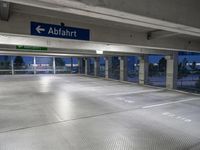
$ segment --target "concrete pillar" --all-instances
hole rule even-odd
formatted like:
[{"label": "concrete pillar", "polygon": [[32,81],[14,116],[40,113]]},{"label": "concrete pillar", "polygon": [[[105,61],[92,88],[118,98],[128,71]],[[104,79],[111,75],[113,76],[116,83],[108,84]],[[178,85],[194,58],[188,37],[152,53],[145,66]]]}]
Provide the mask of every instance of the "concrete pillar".
[{"label": "concrete pillar", "polygon": [[147,83],[148,79],[148,72],[149,68],[148,55],[142,55],[139,57],[140,61],[140,65],[139,68],[140,66],[139,71],[139,84],[143,85]]},{"label": "concrete pillar", "polygon": [[100,61],[99,57],[95,57],[97,58],[94,58],[94,76],[98,76],[100,68],[100,64],[99,61]]},{"label": "concrete pillar", "polygon": [[127,57],[123,56],[125,57],[119,57],[120,63],[120,81],[126,81],[127,79]]},{"label": "concrete pillar", "polygon": [[12,75],[14,75],[14,59],[15,58],[11,57],[11,67]]},{"label": "concrete pillar", "polygon": [[109,77],[110,70],[111,66],[111,58],[109,57],[105,57],[105,78],[108,79]]},{"label": "concrete pillar", "polygon": [[82,72],[82,71],[83,65],[82,67],[83,63],[82,64],[83,59],[82,58],[78,58],[78,64],[79,68],[78,69],[78,73],[81,74]]},{"label": "concrete pillar", "polygon": [[56,66],[55,57],[53,57],[53,74],[56,74]]},{"label": "concrete pillar", "polygon": [[73,57],[71,57],[71,75],[73,72]]},{"label": "concrete pillar", "polygon": [[33,64],[34,74],[36,74],[36,57],[34,55],[33,60]]},{"label": "concrete pillar", "polygon": [[167,63],[166,78],[166,88],[171,89],[176,89],[177,87],[177,83],[178,67],[178,52],[172,52],[174,53],[168,56],[166,56]]},{"label": "concrete pillar", "polygon": [[84,58],[85,64],[85,75],[88,75],[88,58]]}]

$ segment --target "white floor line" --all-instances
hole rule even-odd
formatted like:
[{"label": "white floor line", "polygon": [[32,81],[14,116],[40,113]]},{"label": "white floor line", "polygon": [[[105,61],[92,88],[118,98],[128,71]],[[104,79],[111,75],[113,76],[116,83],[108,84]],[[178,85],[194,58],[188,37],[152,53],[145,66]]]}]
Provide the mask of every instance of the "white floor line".
[{"label": "white floor line", "polygon": [[152,105],[141,107],[144,109],[146,109],[156,107],[168,105],[179,103],[191,101],[200,100],[200,98],[193,98],[189,99],[186,99],[172,102],[164,103]]},{"label": "white floor line", "polygon": [[123,95],[134,94],[147,93],[152,92],[156,92],[163,91],[163,89],[154,89],[152,90],[142,90],[134,92],[123,92],[119,93],[107,94],[107,96],[112,96]]}]

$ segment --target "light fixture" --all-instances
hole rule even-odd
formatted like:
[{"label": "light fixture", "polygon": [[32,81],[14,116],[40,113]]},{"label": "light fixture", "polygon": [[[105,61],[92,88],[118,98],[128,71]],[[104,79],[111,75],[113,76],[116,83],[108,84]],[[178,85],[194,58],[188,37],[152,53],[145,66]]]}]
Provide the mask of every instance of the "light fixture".
[{"label": "light fixture", "polygon": [[96,50],[96,54],[98,54],[102,55],[103,54],[103,50]]}]

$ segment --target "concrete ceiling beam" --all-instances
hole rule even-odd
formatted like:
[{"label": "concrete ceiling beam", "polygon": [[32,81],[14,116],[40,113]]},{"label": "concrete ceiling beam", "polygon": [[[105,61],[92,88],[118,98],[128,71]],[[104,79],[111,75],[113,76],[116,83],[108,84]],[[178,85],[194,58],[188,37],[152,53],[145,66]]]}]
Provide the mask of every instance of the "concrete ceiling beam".
[{"label": "concrete ceiling beam", "polygon": [[121,45],[102,43],[98,42],[84,41],[66,40],[62,39],[46,38],[37,37],[25,35],[3,34],[1,32],[0,37],[0,48],[5,49],[12,50],[16,50],[16,45],[34,46],[39,47],[47,47],[49,53],[53,52],[54,53],[76,54],[87,55],[97,55],[96,51],[102,51],[107,55],[123,55],[142,54],[167,54],[171,53],[171,51],[155,49],[147,49],[140,47],[141,48],[128,45]]},{"label": "concrete ceiling beam", "polygon": [[157,39],[166,38],[179,35],[181,34],[177,33],[171,32],[160,30],[154,30],[156,31],[151,31],[147,33],[147,39],[150,40]]}]

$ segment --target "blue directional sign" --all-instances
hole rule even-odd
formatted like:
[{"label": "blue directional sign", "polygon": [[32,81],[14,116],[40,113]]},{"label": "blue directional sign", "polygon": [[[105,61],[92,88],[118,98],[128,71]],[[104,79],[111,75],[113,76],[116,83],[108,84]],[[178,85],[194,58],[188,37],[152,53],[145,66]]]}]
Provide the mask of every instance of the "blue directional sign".
[{"label": "blue directional sign", "polygon": [[69,27],[62,25],[44,24],[46,23],[31,22],[31,35],[42,36],[48,37],[61,38],[71,39],[80,40],[85,40],[89,41],[90,39],[90,30],[86,29],[79,28],[73,27]]}]

